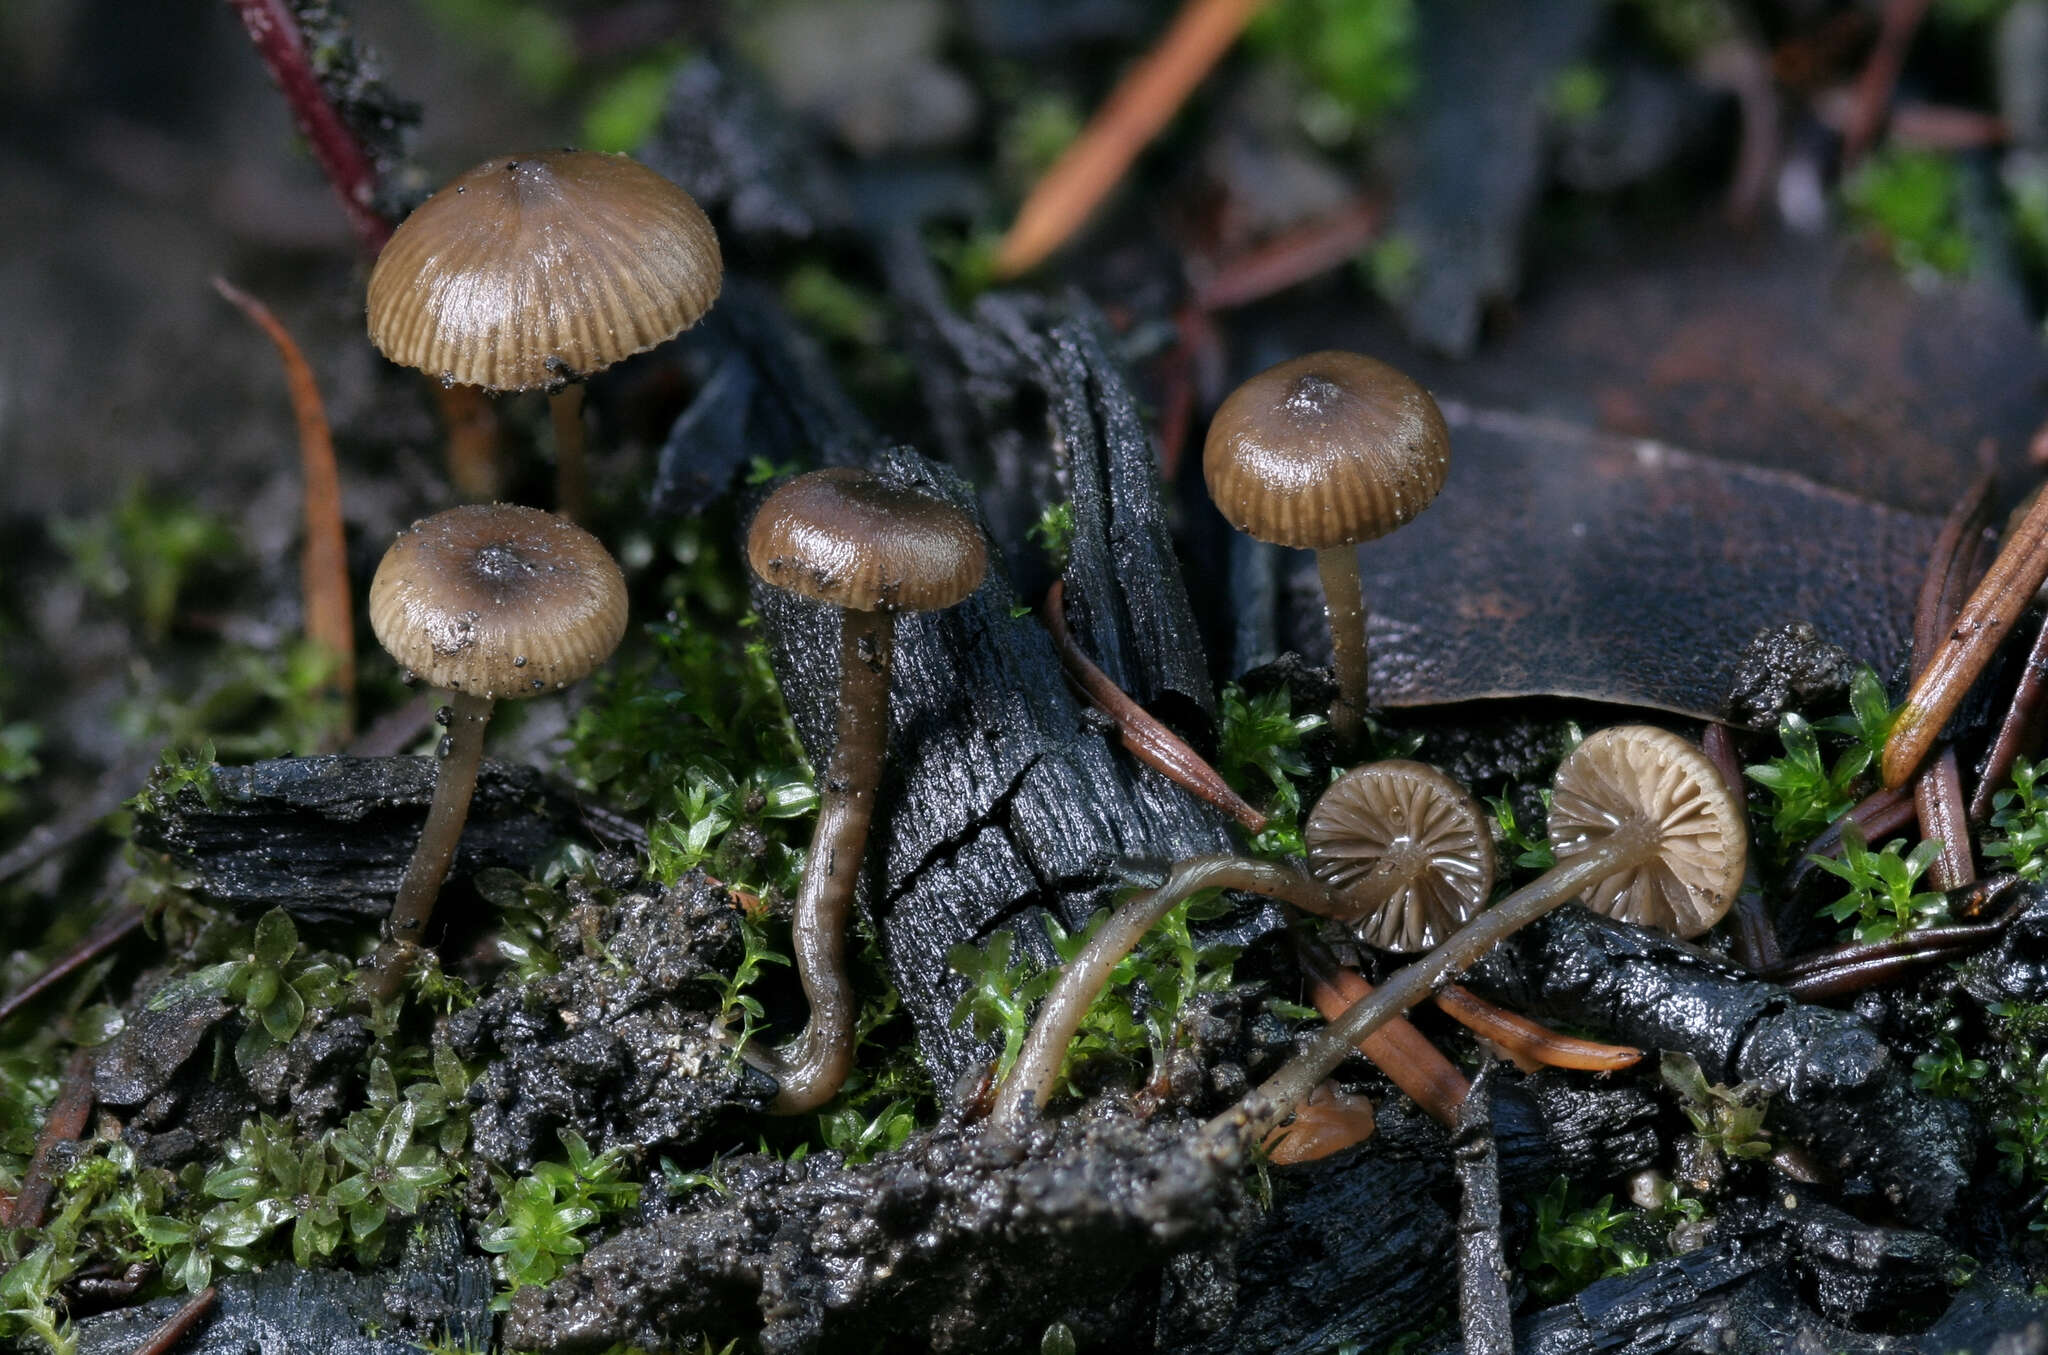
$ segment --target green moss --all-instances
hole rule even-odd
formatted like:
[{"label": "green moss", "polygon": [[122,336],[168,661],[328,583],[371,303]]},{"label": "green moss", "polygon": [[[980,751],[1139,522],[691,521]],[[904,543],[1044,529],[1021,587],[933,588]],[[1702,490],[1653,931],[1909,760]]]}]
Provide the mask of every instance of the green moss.
[{"label": "green moss", "polygon": [[653,54],[603,78],[587,98],[581,124],[584,148],[610,152],[631,152],[649,140],[658,127],[675,70],[685,53],[672,49]]},{"label": "green moss", "polygon": [[138,487],[132,488],[112,510],[77,519],[62,519],[51,524],[52,537],[71,560],[71,568],[94,594],[116,605],[141,624],[145,640],[156,644],[166,636],[184,591],[203,571],[224,572],[234,567],[240,558],[238,535],[226,521],[183,500],[154,498]]},{"label": "green moss", "polygon": [[1303,748],[1304,740],[1327,725],[1324,715],[1292,713],[1290,693],[1282,687],[1251,697],[1235,684],[1227,684],[1222,693],[1216,769],[1235,790],[1269,816],[1270,824],[1251,844],[1252,853],[1274,859],[1304,854],[1300,833],[1304,787],[1312,770]]},{"label": "green moss", "polygon": [[496,1306],[507,1307],[511,1294],[526,1286],[548,1283],[560,1273],[564,1265],[586,1249],[581,1233],[608,1216],[615,1216],[637,1203],[640,1185],[621,1179],[627,1162],[623,1151],[616,1147],[596,1155],[573,1129],[557,1131],[569,1158],[566,1162],[541,1162],[522,1178],[492,1177],[499,1201],[483,1225],[478,1244],[495,1256],[502,1289]]},{"label": "green moss", "polygon": [[1957,277],[1971,271],[1972,247],[1960,219],[1961,169],[1953,158],[1936,153],[1886,148],[1873,153],[1843,182],[1842,197],[1854,219],[1885,237],[1898,264],[1905,270]]},{"label": "green moss", "polygon": [[1323,140],[1338,139],[1370,127],[1410,99],[1418,80],[1413,50],[1417,12],[1412,0],[1281,0],[1264,8],[1246,32],[1251,47],[1299,69],[1316,94],[1311,106],[1304,110],[1304,123]]},{"label": "green moss", "polygon": [[1641,1267],[1652,1259],[1654,1233],[1644,1215],[1625,1206],[1616,1207],[1611,1193],[1588,1204],[1581,1199],[1568,1179],[1558,1176],[1534,1202],[1535,1218],[1530,1242],[1521,1255],[1519,1265],[1533,1293],[1546,1304],[1564,1300],[1599,1279]]}]

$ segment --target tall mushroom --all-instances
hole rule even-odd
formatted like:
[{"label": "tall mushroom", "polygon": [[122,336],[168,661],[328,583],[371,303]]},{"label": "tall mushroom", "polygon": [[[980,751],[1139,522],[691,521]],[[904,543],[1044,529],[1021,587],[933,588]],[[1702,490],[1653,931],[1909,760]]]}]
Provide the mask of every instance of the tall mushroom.
[{"label": "tall mushroom", "polygon": [[371,980],[372,992],[387,1000],[397,991],[412,961],[461,837],[482,755],[483,737],[494,703],[560,689],[585,676],[614,651],[625,630],[627,591],[618,565],[594,536],[564,519],[537,509],[498,504],[461,506],[429,517],[400,532],[378,567],[369,594],[370,623],[381,644],[410,675],[449,695],[433,800],[422,835],[403,877]]},{"label": "tall mushroom", "polygon": [[1303,1051],[1204,1130],[1212,1146],[1222,1147],[1244,1135],[1261,1136],[1307,1096],[1337,1066],[1356,1042],[1425,998],[1512,933],[1574,898],[1625,920],[1673,927],[1681,936],[1698,936],[1726,914],[1740,885],[1748,847],[1741,803],[1703,752],[1675,734],[1649,726],[1617,726],[1591,735],[1563,761],[1555,777],[1551,836],[1558,864],[1483,913],[1326,1026]]},{"label": "tall mushroom", "polygon": [[803,1035],[777,1054],[778,1113],[795,1114],[813,1108],[835,1095],[851,1065],[856,1000],[844,967],[844,940],[886,750],[895,612],[940,610],[961,602],[979,586],[987,569],[986,548],[975,519],[958,507],[851,467],[802,474],[781,486],[762,504],[748,532],[750,566],[770,585],[841,609],[841,673],[836,737],[821,784],[818,818],[795,909],[793,934],[796,963],[811,1009]]},{"label": "tall mushroom", "polygon": [[1367,356],[1326,350],[1283,362],[1245,381],[1220,405],[1208,431],[1202,464],[1212,500],[1231,525],[1262,542],[1315,551],[1323,585],[1340,694],[1331,712],[1332,731],[1346,752],[1357,749],[1368,695],[1366,609],[1355,547],[1401,527],[1429,505],[1443,485],[1449,466],[1449,435],[1440,411],[1426,390],[1402,373]]},{"label": "tall mushroom", "polygon": [[486,161],[445,186],[399,225],[377,260],[368,287],[369,337],[387,357],[453,385],[472,385],[496,392],[548,389],[558,454],[558,507],[573,519],[587,516],[579,380],[666,340],[699,320],[719,294],[723,271],[718,243],[708,218],[684,190],[624,155],[566,150],[520,154]]}]

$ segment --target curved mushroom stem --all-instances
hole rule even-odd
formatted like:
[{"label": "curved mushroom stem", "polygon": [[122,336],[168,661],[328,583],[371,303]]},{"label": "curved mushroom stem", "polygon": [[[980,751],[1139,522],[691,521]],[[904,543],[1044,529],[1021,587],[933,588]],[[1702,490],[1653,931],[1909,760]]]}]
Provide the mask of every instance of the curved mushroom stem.
[{"label": "curved mushroom stem", "polygon": [[1368,665],[1365,604],[1356,546],[1345,545],[1317,550],[1316,557],[1324,594],[1333,650],[1333,661],[1340,692],[1330,711],[1331,729],[1342,757],[1358,750],[1368,698]]},{"label": "curved mushroom stem", "polygon": [[818,817],[795,909],[793,942],[796,966],[811,1008],[808,1023],[798,1039],[777,1052],[771,1071],[782,1087],[770,1111],[781,1115],[806,1112],[831,1099],[843,1083],[853,1060],[857,1000],[844,965],[845,939],[886,749],[893,628],[892,612],[842,612],[840,703],[836,739],[822,783]]},{"label": "curved mushroom stem", "polygon": [[482,756],[484,733],[493,709],[493,699],[465,692],[450,692],[448,732],[438,766],[433,800],[420,838],[403,877],[387,925],[387,934],[376,955],[369,991],[382,1001],[394,998],[409,971],[458,846],[470,805]]},{"label": "curved mushroom stem", "polygon": [[551,423],[556,453],[557,489],[557,513],[580,525],[587,522],[589,514],[588,487],[583,420],[584,388],[582,382],[571,382],[549,396]]},{"label": "curved mushroom stem", "polygon": [[1066,966],[1043,1004],[1015,1065],[1000,1089],[990,1118],[999,1125],[1027,1122],[1048,1100],[1074,1034],[1115,968],[1163,916],[1198,892],[1214,888],[1228,888],[1266,895],[1325,916],[1339,911],[1323,883],[1287,865],[1226,855],[1206,855],[1175,863],[1159,887],[1129,899]]},{"label": "curved mushroom stem", "polygon": [[1237,1103],[1204,1126],[1203,1139],[1210,1148],[1223,1152],[1237,1142],[1257,1140],[1281,1122],[1337,1067],[1359,1040],[1430,996],[1515,931],[1576,897],[1609,876],[1642,865],[1656,850],[1658,839],[1652,824],[1632,819],[1586,852],[1554,868],[1472,920],[1433,951],[1404,968],[1320,1032],[1304,1050]]}]

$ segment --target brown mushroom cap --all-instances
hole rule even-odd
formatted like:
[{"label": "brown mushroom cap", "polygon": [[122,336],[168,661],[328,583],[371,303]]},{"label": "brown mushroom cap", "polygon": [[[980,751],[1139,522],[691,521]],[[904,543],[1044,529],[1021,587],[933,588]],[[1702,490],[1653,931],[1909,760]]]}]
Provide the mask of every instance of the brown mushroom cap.
[{"label": "brown mushroom cap", "polygon": [[1480,808],[1460,785],[1434,768],[1413,761],[1390,760],[1357,767],[1332,783],[1315,805],[1303,829],[1313,872],[1354,912],[1344,918],[1363,942],[1391,951],[1412,952],[1434,948],[1486,905],[1495,877],[1495,857],[1488,824]]},{"label": "brown mushroom cap", "polygon": [[970,595],[982,582],[987,565],[985,544],[974,518],[958,507],[857,468],[832,468],[799,475],[771,493],[749,527],[748,552],[752,567],[766,582],[793,593],[858,611],[932,611],[952,606]]},{"label": "brown mushroom cap", "polygon": [[528,697],[581,679],[613,652],[624,632],[627,616],[626,586],[618,566],[596,537],[563,518],[530,507],[498,504],[461,506],[429,517],[400,532],[381,562],[369,591],[370,622],[379,640],[396,661],[430,685],[496,699]]},{"label": "brown mushroom cap", "polygon": [[386,357],[449,382],[506,391],[548,387],[593,372],[661,343],[699,320],[718,296],[723,269],[717,239],[705,214],[684,190],[624,155],[556,150],[497,158],[471,170],[440,190],[401,224],[378,257],[367,291],[369,336]]},{"label": "brown mushroom cap", "polygon": [[1449,464],[1449,433],[1435,401],[1419,384],[1390,366],[1359,354],[1326,350],[1286,361],[1247,380],[1224,401],[1211,423],[1204,450],[1204,472],[1212,499],[1231,525],[1257,539],[1294,548],[1321,549],[1373,540],[1406,523],[1428,506],[1444,484]]},{"label": "brown mushroom cap", "polygon": [[1681,737],[1656,727],[1616,726],[1590,735],[1560,765],[1555,780],[1548,835],[1561,866],[1612,834],[1642,823],[1654,831],[1657,852],[1646,864],[1608,876],[1581,896],[1586,907],[1625,922],[1691,937],[1704,933],[1727,913],[1741,885],[1748,846],[1742,805],[1704,753]]}]

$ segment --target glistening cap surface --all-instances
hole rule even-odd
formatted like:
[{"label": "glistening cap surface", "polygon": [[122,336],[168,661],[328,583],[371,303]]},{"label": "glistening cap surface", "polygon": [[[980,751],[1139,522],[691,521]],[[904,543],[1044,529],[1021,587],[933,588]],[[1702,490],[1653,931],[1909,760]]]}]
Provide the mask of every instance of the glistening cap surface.
[{"label": "glistening cap surface", "polygon": [[1389,760],[1357,767],[1332,783],[1313,808],[1303,829],[1312,870],[1351,911],[1344,919],[1362,941],[1383,949],[1409,953],[1433,948],[1486,906],[1495,876],[1495,856],[1487,822],[1475,801],[1455,781],[1423,763]]},{"label": "glistening cap surface", "polygon": [[462,506],[429,517],[400,532],[378,567],[369,595],[371,624],[379,640],[396,661],[430,685],[498,699],[533,696],[581,679],[613,652],[623,634],[627,617],[627,590],[618,566],[596,537],[563,518],[533,508],[500,504]]},{"label": "glistening cap surface", "polygon": [[928,611],[954,606],[976,590],[986,573],[986,548],[975,519],[958,507],[856,468],[832,468],[800,475],[780,487],[762,504],[748,532],[748,555],[753,569],[768,583],[791,592],[853,610]]},{"label": "glistening cap surface", "polygon": [[652,347],[698,321],[719,294],[722,272],[719,247],[709,220],[686,191],[624,155],[557,150],[495,158],[452,181],[403,222],[380,254],[368,285],[369,336],[386,357],[448,381],[502,391],[553,386]]},{"label": "glistening cap surface", "polygon": [[1422,387],[1394,368],[1359,354],[1327,350],[1284,362],[1247,380],[1224,401],[1210,425],[1202,465],[1212,499],[1231,525],[1258,540],[1297,548],[1320,549],[1372,540],[1410,521],[1434,499],[1449,472],[1449,433],[1436,403]]},{"label": "glistening cap surface", "polygon": [[1614,726],[1589,736],[1561,763],[1555,778],[1548,833],[1559,865],[1565,865],[1612,834],[1645,824],[1655,835],[1656,853],[1644,864],[1609,876],[1585,892],[1581,901],[1590,909],[1629,923],[1691,937],[1704,933],[1727,913],[1741,885],[1748,847],[1742,805],[1704,753],[1679,736],[1656,727]]}]

